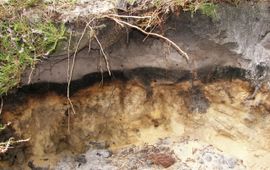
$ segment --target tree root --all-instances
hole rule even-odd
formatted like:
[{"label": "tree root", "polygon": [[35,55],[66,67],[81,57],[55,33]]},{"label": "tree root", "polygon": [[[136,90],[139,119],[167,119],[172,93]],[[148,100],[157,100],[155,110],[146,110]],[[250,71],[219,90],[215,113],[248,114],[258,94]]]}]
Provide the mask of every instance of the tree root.
[{"label": "tree root", "polygon": [[[156,37],[157,37],[164,40],[170,44],[177,50],[180,55],[184,56],[184,57],[188,63],[190,59],[187,53],[182,50],[178,45],[168,38],[156,33],[150,32],[148,32],[137,26],[127,22],[117,18],[121,18],[126,16],[116,15],[106,15],[103,17],[108,18],[114,21],[118,24],[123,27],[126,26],[136,29],[145,34],[149,36],[150,35]],[[132,16],[135,18],[136,18],[136,16]]]}]

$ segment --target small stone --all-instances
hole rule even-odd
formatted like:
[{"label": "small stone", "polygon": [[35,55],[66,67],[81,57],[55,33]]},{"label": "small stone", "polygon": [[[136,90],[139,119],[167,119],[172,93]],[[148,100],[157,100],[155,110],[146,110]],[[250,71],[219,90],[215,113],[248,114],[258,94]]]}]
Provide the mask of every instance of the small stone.
[{"label": "small stone", "polygon": [[108,158],[112,156],[112,152],[108,150],[104,150],[106,149],[102,150],[98,150],[96,154],[97,156],[105,158]]},{"label": "small stone", "polygon": [[151,154],[149,157],[149,158],[152,162],[152,163],[156,165],[160,165],[164,168],[167,168],[174,164],[177,161],[172,157],[173,156],[165,153],[154,153],[156,154]]}]

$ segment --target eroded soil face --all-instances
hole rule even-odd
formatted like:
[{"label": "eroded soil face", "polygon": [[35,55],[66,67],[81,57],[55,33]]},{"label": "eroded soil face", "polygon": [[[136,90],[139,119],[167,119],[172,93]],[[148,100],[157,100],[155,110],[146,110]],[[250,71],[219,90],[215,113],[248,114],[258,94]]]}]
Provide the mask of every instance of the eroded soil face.
[{"label": "eroded soil face", "polygon": [[[36,166],[52,168],[66,156],[81,154],[90,148],[109,149],[115,154],[119,153],[119,149],[135,144],[139,146],[145,143],[154,144],[161,138],[179,139],[185,137],[196,140],[212,145],[220,151],[241,160],[243,167],[250,169],[256,167],[269,168],[268,161],[270,157],[270,99],[268,91],[263,87],[254,100],[245,100],[252,92],[248,82],[236,79],[230,81],[220,80],[210,83],[194,82],[193,88],[189,80],[179,83],[169,84],[151,81],[151,91],[138,81],[132,80],[127,82],[115,81],[101,85],[97,84],[79,91],[74,94],[71,99],[77,114],[73,114],[65,96],[61,96],[54,93],[49,93],[45,95],[35,95],[26,97],[25,103],[17,107],[7,106],[3,113],[3,122],[12,122],[12,127],[20,138],[31,138],[25,149],[19,150],[12,162],[1,163],[5,168],[9,166],[26,169],[29,165],[29,161]],[[155,161],[159,158],[153,158],[149,155],[150,160]],[[181,159],[173,158],[177,161]]]}]

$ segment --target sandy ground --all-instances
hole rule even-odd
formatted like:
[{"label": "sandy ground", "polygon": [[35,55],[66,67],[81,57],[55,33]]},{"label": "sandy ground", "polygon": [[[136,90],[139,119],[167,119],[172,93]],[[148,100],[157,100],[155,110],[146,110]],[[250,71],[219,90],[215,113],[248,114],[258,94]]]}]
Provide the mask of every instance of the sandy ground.
[{"label": "sandy ground", "polygon": [[68,157],[62,160],[56,167],[57,170],[74,170],[72,169],[81,170],[100,170],[135,169],[139,169],[150,170],[167,168],[172,170],[176,169],[183,170],[220,170],[233,169],[238,170],[247,169],[242,160],[212,146],[199,140],[187,138],[179,140],[173,140],[169,138],[159,140],[159,142],[153,145],[133,146],[127,147],[123,149],[112,151],[105,149],[89,149],[86,153],[72,157]]}]

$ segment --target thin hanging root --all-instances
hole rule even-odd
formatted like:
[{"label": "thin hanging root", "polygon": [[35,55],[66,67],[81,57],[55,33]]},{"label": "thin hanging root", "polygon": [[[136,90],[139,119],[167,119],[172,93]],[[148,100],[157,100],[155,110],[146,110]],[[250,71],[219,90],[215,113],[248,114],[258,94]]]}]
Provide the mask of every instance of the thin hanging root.
[{"label": "thin hanging root", "polygon": [[108,58],[105,52],[104,51],[102,46],[96,35],[94,37],[99,45],[100,47],[101,52],[103,55],[106,65],[107,70],[110,76],[111,76],[110,66],[108,60]]},{"label": "thin hanging root", "polygon": [[92,19],[92,20],[87,23],[79,40],[76,47],[73,57],[71,68],[69,68],[69,64],[70,52],[71,34],[70,36],[68,48],[68,71],[67,75],[68,79],[67,92],[67,97],[72,110],[75,115],[76,113],[74,107],[70,98],[70,86],[74,70],[76,58],[80,43],[81,43],[82,39],[84,36],[89,25],[93,22],[95,18]]},{"label": "thin hanging root", "polygon": [[101,80],[99,86],[102,86],[103,84],[104,78],[103,74],[103,70],[101,62],[101,55],[99,58],[99,66],[98,67],[100,71],[101,75]]},{"label": "thin hanging root", "polygon": [[28,77],[28,84],[32,83],[31,82],[32,76],[34,69],[34,67],[32,65],[30,73]]},{"label": "thin hanging root", "polygon": [[260,90],[262,85],[262,83],[258,83],[260,84],[256,85],[254,90],[252,94],[245,99],[246,100],[254,100],[256,96]]},{"label": "thin hanging root", "polygon": [[[162,39],[166,41],[172,45],[180,54],[184,56],[187,62],[190,60],[190,59],[187,53],[183,51],[180,47],[168,38],[156,33],[148,32],[137,26],[129,23],[115,17],[117,16],[113,15],[105,15],[107,16],[103,16],[105,17],[115,21],[117,23],[123,27],[125,26],[125,25],[130,27],[133,28],[134,28],[147,35],[149,35],[157,37]],[[118,16],[120,19],[121,14],[120,16]]]},{"label": "thin hanging root", "polygon": [[[69,38],[68,47],[68,59],[67,74],[67,81],[69,82],[67,88],[67,98],[69,102],[70,106],[72,110],[73,114],[76,114],[73,104],[70,98],[70,84],[71,80],[70,75],[70,50],[71,40],[73,32],[71,31]],[[68,134],[70,134],[70,109],[67,110],[68,114]]]},{"label": "thin hanging root", "polygon": [[110,14],[110,16],[115,17],[124,18],[128,18],[141,19],[150,19],[153,17],[151,16],[138,16],[124,15]]},{"label": "thin hanging root", "polygon": [[[94,35],[93,35],[98,44],[100,48],[100,50],[104,58],[106,65],[107,70],[110,76],[111,76],[110,65],[109,64],[108,57],[104,51],[104,49],[102,45],[99,40],[95,34],[95,32]],[[90,30],[94,32],[94,31],[92,27],[89,25],[88,25],[90,29]]]},{"label": "thin hanging root", "polygon": [[69,109],[67,110],[68,114],[68,134],[70,134],[70,121],[71,115],[70,114],[70,110]]},{"label": "thin hanging root", "polygon": [[[67,88],[67,98],[73,113],[74,114],[76,113],[72,102],[70,98],[70,85],[72,76],[70,75],[72,74],[70,68],[70,46],[71,42],[72,32],[70,34],[68,45],[68,59],[67,74],[67,79],[68,83]],[[72,63],[73,65],[72,69],[73,68],[74,70],[74,65],[75,61]],[[69,112],[68,110],[68,114],[70,114]],[[69,130],[69,127],[68,128]]]}]

